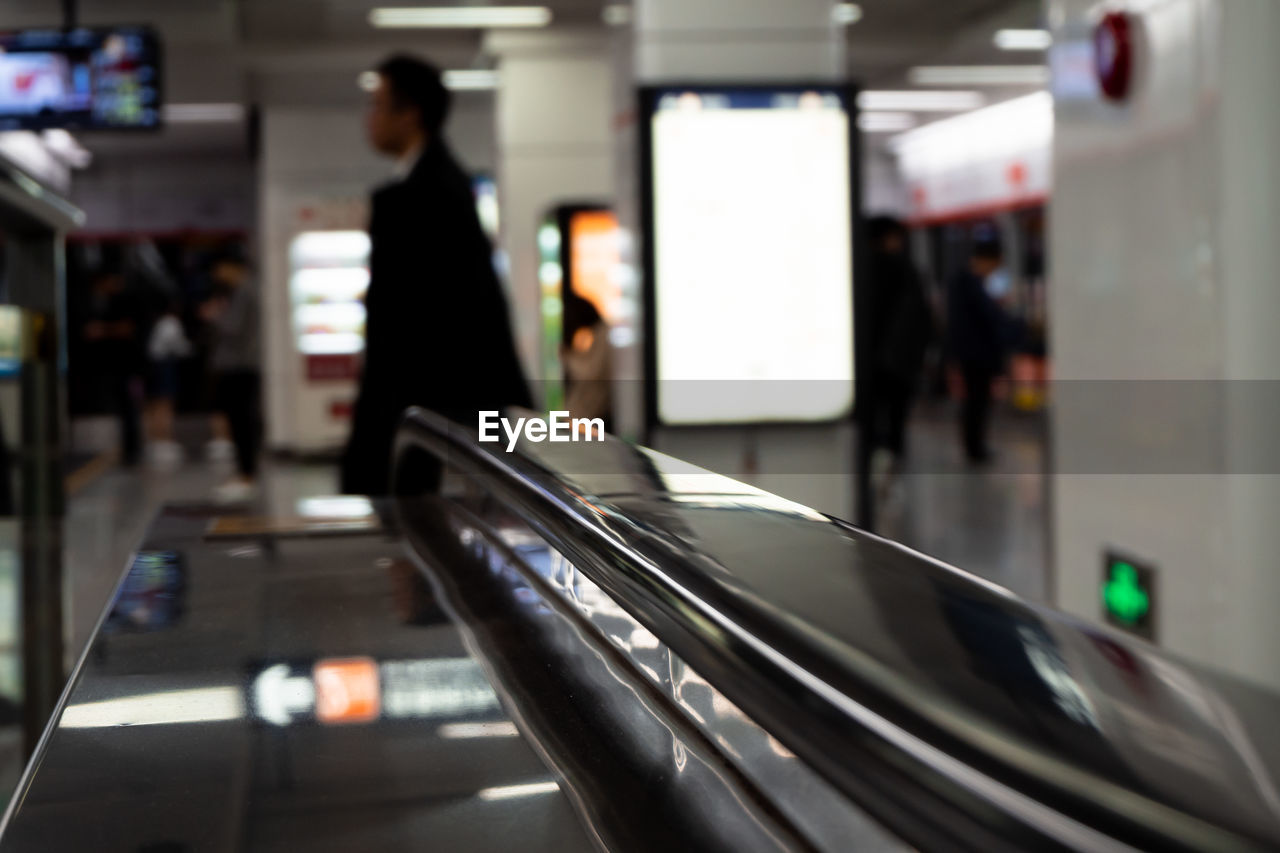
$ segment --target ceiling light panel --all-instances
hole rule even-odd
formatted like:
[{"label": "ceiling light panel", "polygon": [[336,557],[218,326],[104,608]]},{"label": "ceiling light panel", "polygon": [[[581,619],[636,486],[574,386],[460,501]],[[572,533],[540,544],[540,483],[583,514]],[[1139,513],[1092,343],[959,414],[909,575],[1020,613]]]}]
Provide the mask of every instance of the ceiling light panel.
[{"label": "ceiling light panel", "polygon": [[838,25],[848,26],[856,23],[862,19],[863,15],[863,10],[857,3],[836,3],[832,10],[832,22]]},{"label": "ceiling light panel", "polygon": [[[442,71],[442,81],[447,88],[454,91],[486,91],[496,89],[500,80],[499,71],[491,69],[457,69]],[[367,92],[375,92],[379,83],[379,74],[375,71],[364,71],[357,76],[357,86]]]},{"label": "ceiling light panel", "polygon": [[900,112],[861,112],[858,117],[858,125],[860,130],[866,133],[876,133],[899,132],[911,129],[917,125],[916,117],[910,113]]},{"label": "ceiling light panel", "polygon": [[445,70],[442,75],[444,84],[447,88],[456,91],[483,91],[496,89],[500,79],[498,71],[481,69],[465,69],[463,70]]},{"label": "ceiling light panel", "polygon": [[952,90],[865,90],[858,95],[858,107],[865,111],[947,112],[959,112],[974,109],[984,105],[985,99],[981,93],[974,91]]},{"label": "ceiling light panel", "polygon": [[907,76],[913,85],[928,86],[978,86],[1021,85],[1044,86],[1049,82],[1049,71],[1046,65],[974,65],[970,66],[920,66],[910,69]]},{"label": "ceiling light panel", "polygon": [[606,25],[618,27],[629,25],[632,20],[632,10],[629,4],[622,3],[614,3],[605,6],[602,11],[602,20]]},{"label": "ceiling light panel", "polygon": [[997,48],[1008,51],[1042,51],[1048,49],[1052,43],[1052,36],[1048,30],[1038,29],[1001,29],[995,33],[993,41]]},{"label": "ceiling light panel", "polygon": [[550,8],[542,6],[484,6],[464,7],[458,6],[438,7],[395,7],[377,8],[371,11],[369,21],[376,28],[509,28],[544,27],[551,23],[553,17]]}]

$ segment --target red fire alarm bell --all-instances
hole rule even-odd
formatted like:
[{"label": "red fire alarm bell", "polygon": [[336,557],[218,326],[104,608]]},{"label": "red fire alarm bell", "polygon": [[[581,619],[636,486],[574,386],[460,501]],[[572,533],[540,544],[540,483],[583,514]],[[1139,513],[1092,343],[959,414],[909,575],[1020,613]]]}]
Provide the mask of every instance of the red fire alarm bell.
[{"label": "red fire alarm bell", "polygon": [[1127,100],[1130,90],[1133,71],[1133,52],[1132,25],[1129,14],[1114,12],[1104,16],[1095,29],[1094,40],[1095,67],[1101,90],[1105,97],[1116,102]]}]

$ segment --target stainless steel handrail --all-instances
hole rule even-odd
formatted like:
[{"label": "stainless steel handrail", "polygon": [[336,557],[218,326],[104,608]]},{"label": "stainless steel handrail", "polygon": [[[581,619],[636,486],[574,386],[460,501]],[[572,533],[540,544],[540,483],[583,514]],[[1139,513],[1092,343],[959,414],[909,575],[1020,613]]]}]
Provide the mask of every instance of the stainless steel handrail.
[{"label": "stainless steel handrail", "polygon": [[[505,453],[504,444],[481,444],[475,431],[417,408],[407,414],[397,439],[397,467],[425,450],[491,493],[740,708],[856,803],[909,842],[928,849],[1266,849],[1280,844],[1280,813],[1272,784],[1274,743],[1255,748],[1248,738],[1260,729],[1240,721],[1275,720],[1280,701],[1273,695],[1186,665],[1149,646],[1018,600],[1006,591],[864,532],[707,472],[684,494],[661,471],[675,461],[610,438],[585,472],[540,444]],[[748,508],[739,521],[742,537],[758,536],[762,521],[778,522],[780,539],[803,543],[820,533],[829,563],[834,543],[852,564],[805,565],[808,579],[857,574],[869,588],[929,597],[936,606],[921,616],[891,612],[907,598],[876,600],[881,616],[946,621],[945,652],[971,662],[967,672],[903,675],[885,653],[879,629],[858,624],[839,632],[817,617],[831,601],[787,609],[697,540],[696,532],[663,530],[664,519],[677,519],[683,507]],[[1145,725],[1189,749],[1238,761],[1241,775],[1224,779],[1202,769],[1177,778],[1136,735]],[[1208,701],[1236,722],[1234,740],[1188,719],[1177,696],[1151,698],[1151,684],[1123,685],[1106,667],[1176,678],[1198,708]],[[909,638],[894,638],[917,661],[932,653]],[[989,701],[1004,686],[1013,696]]]}]

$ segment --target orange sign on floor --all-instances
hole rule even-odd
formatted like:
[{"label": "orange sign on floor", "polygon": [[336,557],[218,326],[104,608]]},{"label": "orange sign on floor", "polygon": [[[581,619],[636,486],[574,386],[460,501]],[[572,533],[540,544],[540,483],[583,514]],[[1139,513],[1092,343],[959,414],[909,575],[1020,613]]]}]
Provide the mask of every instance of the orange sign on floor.
[{"label": "orange sign on floor", "polygon": [[317,662],[312,670],[315,689],[315,716],[320,722],[330,724],[343,724],[369,722],[378,718],[381,712],[379,673],[376,661],[367,657],[323,659]]}]

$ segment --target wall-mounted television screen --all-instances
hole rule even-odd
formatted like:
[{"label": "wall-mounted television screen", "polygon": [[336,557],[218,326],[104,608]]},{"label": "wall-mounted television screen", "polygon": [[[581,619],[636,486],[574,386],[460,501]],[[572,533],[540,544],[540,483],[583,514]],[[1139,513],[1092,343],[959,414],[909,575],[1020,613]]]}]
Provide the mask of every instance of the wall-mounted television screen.
[{"label": "wall-mounted television screen", "polygon": [[646,207],[646,300],[650,423],[669,425],[837,421],[850,416],[854,401],[854,173],[851,165],[856,139],[852,90],[842,86],[841,85],[667,86],[643,90],[641,115]]},{"label": "wall-mounted television screen", "polygon": [[35,130],[58,128],[77,130],[126,129],[155,129],[161,125],[162,88],[159,41],[154,31],[145,27],[52,29],[0,32],[0,130]]}]

